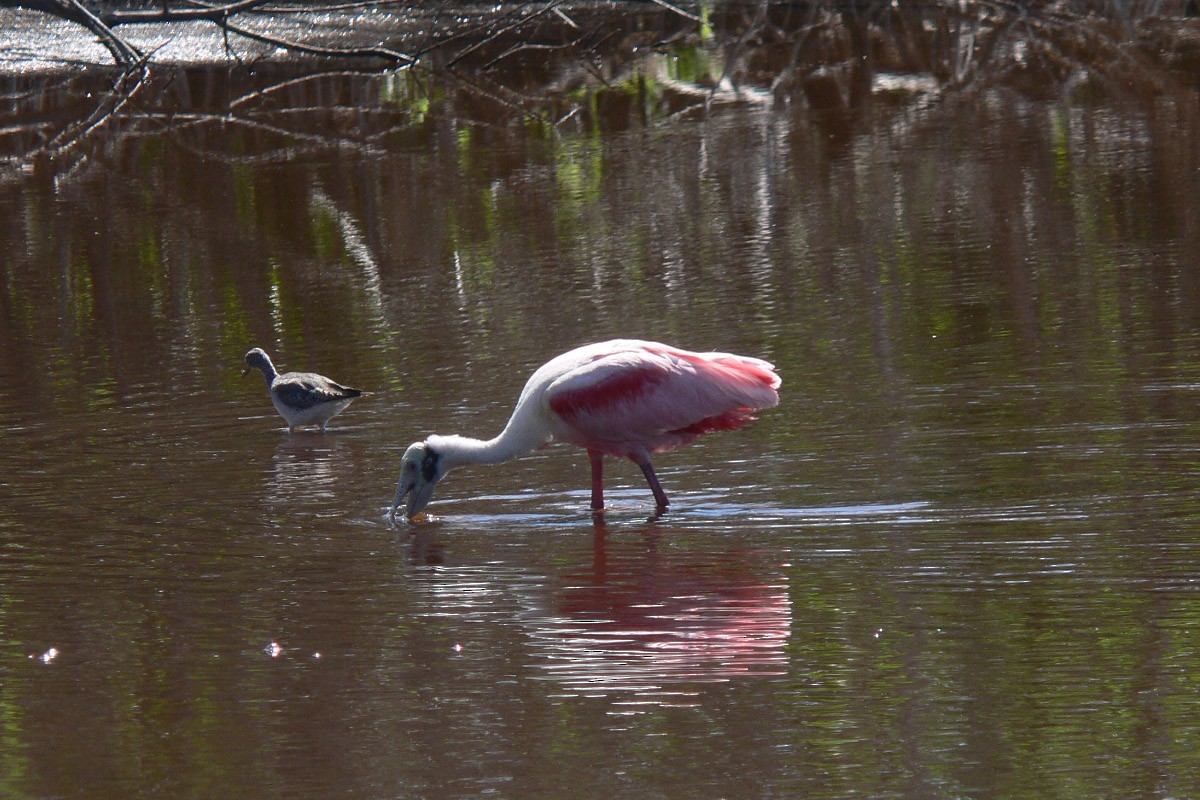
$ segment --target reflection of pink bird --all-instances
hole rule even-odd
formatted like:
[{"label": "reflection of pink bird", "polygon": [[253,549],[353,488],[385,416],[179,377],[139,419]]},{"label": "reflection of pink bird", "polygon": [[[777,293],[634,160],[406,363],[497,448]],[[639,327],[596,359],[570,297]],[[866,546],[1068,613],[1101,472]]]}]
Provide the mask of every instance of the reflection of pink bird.
[{"label": "reflection of pink bird", "polygon": [[[540,670],[573,691],[599,692],[634,691],[645,701],[661,694],[665,702],[679,702],[679,689],[670,685],[724,681],[740,677],[786,675],[790,662],[786,647],[792,627],[792,612],[786,577],[772,567],[765,567],[752,553],[673,550],[648,554],[639,546],[606,549],[606,540],[599,537],[592,569],[570,571],[552,579],[549,612],[525,615],[524,624],[533,628],[534,650]],[[693,537],[712,533],[692,530]]]},{"label": "reflection of pink bird", "polygon": [[591,508],[598,512],[603,509],[602,456],[626,457],[641,467],[655,498],[659,514],[667,509],[668,499],[654,472],[649,455],[670,451],[707,432],[735,428],[754,420],[753,411],[776,406],[781,380],[770,363],[759,359],[721,353],[693,353],[652,341],[616,340],[581,347],[558,356],[537,370],[528,380],[507,425],[498,437],[485,441],[458,436],[434,436],[410,446],[403,456],[401,473],[391,514],[408,495],[407,516],[420,512],[430,500],[435,484],[453,467],[476,463],[500,463],[555,439],[587,448],[592,467]]}]

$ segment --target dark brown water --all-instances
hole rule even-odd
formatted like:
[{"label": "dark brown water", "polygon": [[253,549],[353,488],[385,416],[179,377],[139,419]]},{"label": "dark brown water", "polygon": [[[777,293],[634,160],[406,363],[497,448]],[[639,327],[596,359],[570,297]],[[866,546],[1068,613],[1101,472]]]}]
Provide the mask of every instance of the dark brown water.
[{"label": "dark brown water", "polygon": [[[559,125],[517,124],[473,107],[451,88],[425,102],[406,79],[342,74],[279,89],[293,105],[254,128],[204,116],[277,82],[195,72],[178,78],[137,130],[0,184],[0,797],[642,797],[1200,797],[1200,216],[1200,115],[1191,89],[1126,103],[1004,89],[934,96],[893,92],[884,82],[852,119],[752,97],[678,115],[660,94],[606,95]],[[431,432],[498,433],[528,373],[564,348],[620,335],[767,357],[783,374],[783,402],[748,430],[718,435],[658,460],[673,511],[649,523],[650,497],[635,466],[611,466],[609,523],[597,530],[587,513],[587,457],[567,446],[453,474],[441,484],[428,526],[389,526],[386,514],[404,447]],[[258,377],[240,378],[241,354],[259,345],[285,369],[311,369],[371,391],[321,433],[287,434]],[[347,133],[340,144],[298,136],[307,123]],[[10,82],[12,96],[39,78]]]}]

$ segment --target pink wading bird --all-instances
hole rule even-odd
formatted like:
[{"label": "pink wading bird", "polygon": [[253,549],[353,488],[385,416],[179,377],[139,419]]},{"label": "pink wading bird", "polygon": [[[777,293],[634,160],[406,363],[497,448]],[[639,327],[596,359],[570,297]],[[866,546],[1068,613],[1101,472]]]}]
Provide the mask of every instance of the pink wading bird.
[{"label": "pink wading bird", "polygon": [[649,455],[670,451],[712,431],[733,429],[752,421],[756,410],[777,406],[780,380],[772,364],[760,359],[722,353],[694,353],[651,341],[615,340],[579,347],[552,359],[531,375],[506,426],[498,436],[486,441],[454,435],[434,435],[406,449],[390,517],[407,497],[406,515],[411,519],[429,504],[436,483],[456,466],[501,463],[554,440],[572,443],[587,449],[591,463],[591,508],[596,514],[603,511],[602,457],[627,457],[642,468],[661,515],[670,503],[654,472]]}]

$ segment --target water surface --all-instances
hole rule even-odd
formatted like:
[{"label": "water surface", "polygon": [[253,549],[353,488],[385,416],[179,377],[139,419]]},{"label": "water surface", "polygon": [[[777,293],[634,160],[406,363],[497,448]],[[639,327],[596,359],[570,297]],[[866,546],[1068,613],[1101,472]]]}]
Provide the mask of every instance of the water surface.
[{"label": "water surface", "polygon": [[[1194,93],[1163,94],[1142,105],[997,88],[929,98],[880,85],[855,117],[836,121],[800,103],[746,99],[679,116],[666,105],[602,102],[552,128],[491,117],[449,89],[422,108],[404,78],[341,73],[288,85],[295,106],[369,134],[377,117],[346,118],[346,107],[388,108],[405,122],[363,146],[306,146],[293,129],[254,131],[204,116],[240,98],[275,96],[278,77],[192,70],[177,77],[172,104],[193,122],[135,128],[53,176],[34,170],[0,184],[0,448],[0,797],[1051,797],[1200,797],[1198,455],[1200,447],[1200,234],[1192,200],[1200,195],[1200,120]],[[673,510],[650,521],[651,498],[633,464],[609,467],[611,510],[601,528],[587,514],[587,457],[565,445],[446,478],[423,526],[389,525],[386,514],[404,447],[430,432],[497,433],[531,370],[571,345],[627,335],[769,358],[783,375],[782,403],[749,429],[715,436],[657,461]],[[283,369],[311,369],[372,392],[319,433],[287,433],[257,376],[239,377],[243,352],[262,345]]]}]

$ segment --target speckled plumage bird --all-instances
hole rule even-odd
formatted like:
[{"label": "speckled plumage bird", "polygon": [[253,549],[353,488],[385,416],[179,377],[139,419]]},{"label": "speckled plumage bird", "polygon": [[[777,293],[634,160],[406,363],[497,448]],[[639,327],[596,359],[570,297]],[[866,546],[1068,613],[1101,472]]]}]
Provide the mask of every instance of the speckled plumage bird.
[{"label": "speckled plumage bird", "polygon": [[245,354],[244,376],[254,369],[260,370],[265,377],[273,404],[278,412],[286,421],[290,433],[300,426],[315,425],[325,432],[328,420],[344,410],[354,399],[370,393],[344,386],[324,376],[315,373],[297,372],[278,373],[266,352],[260,348],[253,348]]}]

